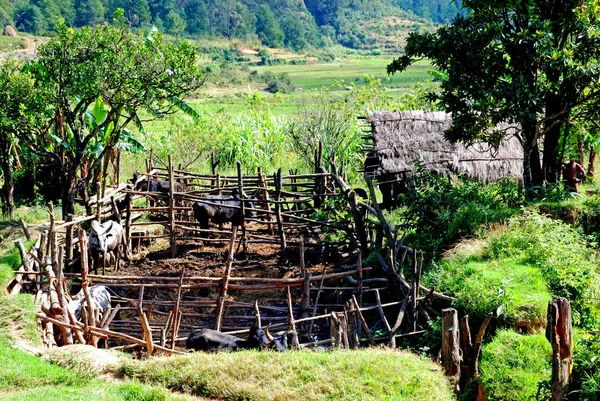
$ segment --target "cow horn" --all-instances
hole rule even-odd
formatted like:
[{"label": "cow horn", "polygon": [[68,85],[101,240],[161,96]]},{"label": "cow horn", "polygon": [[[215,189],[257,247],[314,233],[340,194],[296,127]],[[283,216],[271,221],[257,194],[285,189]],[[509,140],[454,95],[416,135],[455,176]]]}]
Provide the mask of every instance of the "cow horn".
[{"label": "cow horn", "polygon": [[102,226],[97,220],[93,220],[91,224],[92,226],[92,230],[97,233],[101,233],[99,232],[102,230]]},{"label": "cow horn", "polygon": [[114,221],[110,221],[109,224],[108,224],[106,229],[103,234],[107,234],[110,230],[112,230],[113,225]]},{"label": "cow horn", "polygon": [[265,336],[269,342],[273,342],[275,340],[269,332],[269,326],[266,326],[264,330]]}]

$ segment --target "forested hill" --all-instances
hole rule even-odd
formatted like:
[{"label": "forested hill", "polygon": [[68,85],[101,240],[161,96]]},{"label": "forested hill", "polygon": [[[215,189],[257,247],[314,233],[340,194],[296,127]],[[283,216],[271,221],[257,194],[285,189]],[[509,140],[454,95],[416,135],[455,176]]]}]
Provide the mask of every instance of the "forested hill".
[{"label": "forested hill", "polygon": [[389,17],[394,17],[397,25],[399,20],[415,23],[444,23],[452,20],[460,10],[460,0],[242,0],[0,0],[0,26],[12,25],[21,31],[42,35],[52,32],[57,21],[62,17],[69,26],[79,27],[87,25],[96,25],[110,19],[117,8],[123,8],[128,21],[132,28],[154,26],[170,34],[197,37],[223,36],[227,38],[252,39],[259,38],[264,45],[275,47],[287,46],[299,51],[307,47],[326,47],[336,42],[351,48],[372,48],[377,40],[371,33],[374,29],[386,37],[386,27],[391,26]]}]

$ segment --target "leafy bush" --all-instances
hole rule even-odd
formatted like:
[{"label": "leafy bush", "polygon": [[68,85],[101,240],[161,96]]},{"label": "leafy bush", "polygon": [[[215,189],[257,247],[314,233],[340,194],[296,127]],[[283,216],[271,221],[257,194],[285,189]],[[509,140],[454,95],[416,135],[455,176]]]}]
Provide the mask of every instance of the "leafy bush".
[{"label": "leafy bush", "polygon": [[487,227],[494,223],[502,222],[515,213],[523,200],[521,196],[516,182],[506,179],[493,184],[487,185],[467,180],[452,181],[448,178],[437,176],[425,169],[421,163],[416,162],[414,180],[409,184],[408,193],[399,199],[403,208],[398,211],[403,229],[409,232],[407,242],[431,255],[435,260],[444,249],[461,238],[474,235],[480,231],[482,227]]},{"label": "leafy bush", "polygon": [[490,401],[498,400],[529,401],[533,399],[540,399],[538,392],[541,383],[549,380],[551,376],[551,347],[543,334],[535,335],[521,335],[509,330],[500,330],[491,342],[483,347],[480,368],[481,374],[480,378],[486,397]]},{"label": "leafy bush", "polygon": [[596,401],[600,396],[600,358],[597,356],[600,355],[600,334],[585,334],[575,333],[574,362],[572,373],[572,382],[570,388],[572,395],[569,399],[576,399],[582,401]]},{"label": "leafy bush", "polygon": [[521,331],[529,333],[539,332],[544,327],[547,301],[553,297],[548,290],[544,277],[535,267],[517,263],[511,260],[476,261],[458,257],[443,260],[437,272],[431,272],[424,278],[441,291],[451,294],[457,298],[453,305],[476,321],[482,320],[490,312],[496,312],[499,324],[514,327]]},{"label": "leafy bush", "polygon": [[587,328],[597,328],[600,324],[600,277],[598,271],[598,257],[589,238],[560,221],[551,219],[532,211],[526,211],[520,216],[513,217],[509,223],[509,229],[491,237],[487,258],[498,260],[508,258],[536,267],[543,275],[552,294],[565,297],[571,301],[573,308],[573,317],[575,323]]},{"label": "leafy bush", "polygon": [[536,332],[544,326],[546,305],[552,296],[564,296],[572,302],[574,323],[587,328],[597,328],[600,321],[600,304],[598,298],[600,283],[598,271],[598,256],[586,237],[559,221],[525,210],[521,216],[511,218],[506,226],[490,232],[485,240],[464,242],[443,258],[438,268],[428,272],[424,279],[441,290],[457,297],[456,305],[475,318],[480,318],[494,309],[502,316],[502,322],[526,332]]}]

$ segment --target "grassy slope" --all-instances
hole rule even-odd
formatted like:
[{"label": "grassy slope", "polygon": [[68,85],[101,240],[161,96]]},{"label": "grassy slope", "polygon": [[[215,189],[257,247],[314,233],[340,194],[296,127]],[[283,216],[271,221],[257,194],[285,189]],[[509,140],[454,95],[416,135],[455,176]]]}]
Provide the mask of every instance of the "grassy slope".
[{"label": "grassy slope", "polygon": [[201,353],[165,358],[157,358],[146,362],[130,361],[123,371],[126,377],[133,377],[144,382],[161,384],[166,387],[199,395],[237,399],[267,400],[271,401],[286,400],[426,400],[454,400],[452,392],[439,367],[413,354],[383,349],[370,350],[327,352],[298,351],[279,354],[270,352],[257,353],[248,351],[216,355]]}]

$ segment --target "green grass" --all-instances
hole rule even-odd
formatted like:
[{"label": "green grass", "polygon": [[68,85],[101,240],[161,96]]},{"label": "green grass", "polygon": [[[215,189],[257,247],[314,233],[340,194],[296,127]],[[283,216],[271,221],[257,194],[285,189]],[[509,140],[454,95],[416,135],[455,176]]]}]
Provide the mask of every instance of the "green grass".
[{"label": "green grass", "polygon": [[455,303],[473,317],[480,318],[494,310],[501,312],[503,323],[529,331],[542,328],[547,302],[554,296],[563,296],[570,300],[573,310],[574,324],[590,329],[596,329],[600,323],[599,275],[598,255],[589,239],[562,222],[525,209],[522,215],[511,218],[507,226],[491,231],[483,241],[465,241],[458,246],[440,262],[439,268],[429,272],[425,277],[429,284],[459,298]]},{"label": "green grass", "polygon": [[160,384],[168,388],[196,395],[230,399],[267,400],[416,400],[454,400],[452,392],[439,367],[426,360],[412,354],[381,349],[373,350],[326,352],[322,353],[306,351],[280,353],[248,351],[233,353],[214,354],[196,353],[168,358],[153,359],[145,362],[130,360],[123,370],[123,375],[148,383]]},{"label": "green grass", "polygon": [[331,63],[310,65],[285,65],[252,67],[251,70],[255,70],[260,74],[269,71],[275,74],[287,73],[295,85],[306,90],[329,87],[344,80],[347,85],[354,84],[361,87],[365,85],[364,76],[371,76],[386,82],[385,86],[389,88],[395,88],[408,89],[417,84],[431,79],[427,72],[433,69],[427,61],[420,61],[411,66],[408,70],[400,74],[387,76],[386,66],[391,63],[393,57],[374,57],[372,58],[354,58],[337,60]]},{"label": "green grass", "polygon": [[463,259],[457,258],[451,261],[447,260],[441,263],[440,271],[435,280],[439,287],[440,291],[453,294],[457,299],[454,305],[473,317],[482,317],[491,312],[497,312],[499,318],[511,326],[521,328],[527,331],[537,331],[543,328],[547,303],[552,297],[542,273],[534,267],[510,259],[483,261],[467,261]]},{"label": "green grass", "polygon": [[544,334],[534,335],[521,335],[509,330],[501,330],[496,335],[493,341],[483,347],[480,368],[481,375],[480,377],[487,400],[492,401],[496,400],[529,401],[535,399],[550,399],[548,398],[537,398],[538,387],[540,383],[550,380],[551,376],[551,347]]}]

